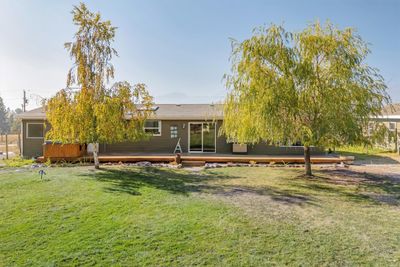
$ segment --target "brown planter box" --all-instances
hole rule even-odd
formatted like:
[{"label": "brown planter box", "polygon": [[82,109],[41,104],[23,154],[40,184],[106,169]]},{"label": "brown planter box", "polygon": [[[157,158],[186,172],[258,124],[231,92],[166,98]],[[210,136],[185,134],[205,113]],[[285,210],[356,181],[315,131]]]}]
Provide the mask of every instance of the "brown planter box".
[{"label": "brown planter box", "polygon": [[86,145],[74,144],[67,144],[49,143],[45,143],[43,146],[43,152],[44,158],[46,161],[49,157],[51,160],[69,160],[76,159],[85,155],[86,155]]}]

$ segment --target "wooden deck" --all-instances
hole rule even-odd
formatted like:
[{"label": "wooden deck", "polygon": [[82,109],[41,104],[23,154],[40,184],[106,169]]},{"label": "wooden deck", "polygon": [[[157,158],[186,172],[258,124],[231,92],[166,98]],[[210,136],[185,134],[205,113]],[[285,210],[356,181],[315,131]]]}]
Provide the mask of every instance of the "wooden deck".
[{"label": "wooden deck", "polygon": [[[243,155],[221,154],[185,154],[187,153],[181,155],[181,160],[187,162],[194,161],[194,162],[217,163],[226,163],[230,162],[235,163],[280,163],[284,164],[295,163],[304,163],[304,157],[301,155]],[[101,163],[130,162],[139,162],[143,161],[154,162],[175,162],[175,154],[99,154],[99,160]],[[311,157],[311,162],[315,164],[339,163],[352,161],[355,159],[351,157],[344,157],[325,155],[316,155]],[[52,158],[51,161],[91,161],[94,159],[90,156],[75,158],[64,158],[62,159]],[[43,157],[39,157],[37,161],[41,162],[45,161]]]}]

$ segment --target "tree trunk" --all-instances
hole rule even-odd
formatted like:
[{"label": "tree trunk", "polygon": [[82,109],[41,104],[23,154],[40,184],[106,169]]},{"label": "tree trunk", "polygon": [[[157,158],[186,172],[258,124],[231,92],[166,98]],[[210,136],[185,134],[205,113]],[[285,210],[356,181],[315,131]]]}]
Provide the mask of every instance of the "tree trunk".
[{"label": "tree trunk", "polygon": [[98,155],[99,147],[98,143],[94,143],[93,146],[93,153],[94,163],[95,169],[100,169],[100,167]]},{"label": "tree trunk", "polygon": [[308,146],[304,146],[304,151],[305,167],[305,171],[307,176],[312,176],[311,166],[310,153],[310,147]]}]

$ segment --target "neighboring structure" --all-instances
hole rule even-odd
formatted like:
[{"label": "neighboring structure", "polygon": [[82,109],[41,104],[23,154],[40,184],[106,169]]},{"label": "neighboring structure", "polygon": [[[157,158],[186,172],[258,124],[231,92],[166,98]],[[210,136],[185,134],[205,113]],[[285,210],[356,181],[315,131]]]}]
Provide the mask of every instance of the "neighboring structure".
[{"label": "neighboring structure", "polygon": [[[100,144],[100,153],[113,153],[117,154],[140,153],[149,153],[172,154],[174,151],[179,139],[183,153],[207,153],[230,154],[237,152],[246,153],[252,155],[298,155],[303,154],[303,146],[273,146],[262,143],[247,146],[247,148],[242,146],[238,147],[234,144],[228,142],[224,136],[219,136],[218,132],[222,124],[223,116],[222,105],[212,104],[157,104],[155,107],[155,115],[146,122],[145,131],[152,135],[147,141],[129,142],[110,144]],[[45,133],[49,130],[50,126],[46,123],[46,117],[43,108],[38,108],[19,115],[22,120],[22,155],[27,158],[43,156],[43,144],[45,140]],[[315,148],[311,148],[314,154],[322,154],[323,150]]]},{"label": "neighboring structure", "polygon": [[377,144],[384,147],[388,149],[394,150],[398,152],[400,144],[399,145],[400,122],[400,103],[390,105],[386,106],[383,111],[381,116],[371,118],[370,126],[368,129],[368,133],[369,135],[373,127],[373,123],[383,123],[388,129],[392,133],[383,144]]}]

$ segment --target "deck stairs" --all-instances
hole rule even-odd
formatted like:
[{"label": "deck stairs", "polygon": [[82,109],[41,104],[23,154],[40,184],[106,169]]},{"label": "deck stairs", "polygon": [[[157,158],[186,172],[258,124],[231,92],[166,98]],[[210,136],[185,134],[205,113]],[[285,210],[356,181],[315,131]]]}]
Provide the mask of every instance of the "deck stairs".
[{"label": "deck stairs", "polygon": [[205,166],[206,162],[204,161],[199,161],[189,160],[186,160],[182,161],[182,166],[185,167],[200,167]]}]

